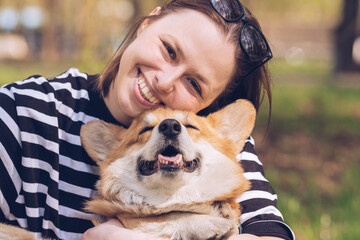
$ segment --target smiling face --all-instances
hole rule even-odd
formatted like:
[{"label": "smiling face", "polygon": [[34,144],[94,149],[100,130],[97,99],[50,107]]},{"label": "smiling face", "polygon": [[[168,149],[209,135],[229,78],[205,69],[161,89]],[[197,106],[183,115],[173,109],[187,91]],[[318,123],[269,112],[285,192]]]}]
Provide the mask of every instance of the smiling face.
[{"label": "smiling face", "polygon": [[124,52],[121,59],[118,73],[108,94],[105,98],[105,103],[115,118],[120,122],[128,125],[136,117],[146,110],[162,105],[178,110],[197,112],[211,104],[220,94],[231,80],[235,70],[235,47],[220,30],[215,23],[202,13],[192,10],[183,10],[165,16],[151,23],[147,22],[140,27],[137,37]]}]

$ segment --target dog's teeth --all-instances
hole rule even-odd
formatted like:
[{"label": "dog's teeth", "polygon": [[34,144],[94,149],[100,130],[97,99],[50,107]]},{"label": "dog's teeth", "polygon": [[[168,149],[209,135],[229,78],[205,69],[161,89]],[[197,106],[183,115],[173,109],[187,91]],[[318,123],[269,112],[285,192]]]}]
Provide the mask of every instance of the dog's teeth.
[{"label": "dog's teeth", "polygon": [[182,161],[182,155],[180,155],[176,162],[178,164],[180,164]]}]

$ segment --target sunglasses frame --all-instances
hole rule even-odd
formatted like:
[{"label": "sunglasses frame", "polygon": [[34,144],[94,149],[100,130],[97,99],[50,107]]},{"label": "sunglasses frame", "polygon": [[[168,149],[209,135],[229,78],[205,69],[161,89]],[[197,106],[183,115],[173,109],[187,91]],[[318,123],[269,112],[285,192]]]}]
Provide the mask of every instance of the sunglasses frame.
[{"label": "sunglasses frame", "polygon": [[[233,19],[229,19],[224,16],[215,6],[212,0],[209,0],[212,7],[226,22],[235,22],[242,21],[243,23],[244,24],[239,36],[239,43],[242,50],[248,59],[252,62],[261,62],[257,65],[250,71],[244,76],[243,75],[244,78],[254,71],[254,70],[263,65],[270,60],[273,56],[269,45],[264,35],[260,30],[260,29],[251,23],[246,17],[245,12],[243,6],[240,2],[239,0],[234,0],[238,5],[241,12],[240,12],[239,16],[238,16]],[[255,29],[262,38],[266,45],[267,51],[265,55],[258,58],[254,58],[249,55],[246,50],[241,40],[241,37],[245,29],[250,26]]]}]

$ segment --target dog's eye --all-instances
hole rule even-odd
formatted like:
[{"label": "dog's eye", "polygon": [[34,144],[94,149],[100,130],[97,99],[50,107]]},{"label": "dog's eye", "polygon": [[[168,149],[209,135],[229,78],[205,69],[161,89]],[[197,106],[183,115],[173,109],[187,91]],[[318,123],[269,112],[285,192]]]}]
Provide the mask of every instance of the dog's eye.
[{"label": "dog's eye", "polygon": [[155,127],[152,126],[148,126],[150,127],[146,127],[141,130],[139,134],[140,135],[148,131],[154,130],[152,129]]},{"label": "dog's eye", "polygon": [[186,124],[185,127],[188,128],[195,129],[196,130],[200,130],[198,128],[193,125],[190,124]]}]

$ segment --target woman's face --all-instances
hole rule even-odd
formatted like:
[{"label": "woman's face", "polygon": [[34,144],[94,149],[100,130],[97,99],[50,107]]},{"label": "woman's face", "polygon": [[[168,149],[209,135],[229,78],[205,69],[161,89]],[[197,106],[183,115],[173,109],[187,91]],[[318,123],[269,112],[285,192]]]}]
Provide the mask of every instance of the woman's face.
[{"label": "woman's face", "polygon": [[163,104],[173,109],[197,112],[211,104],[215,99],[225,88],[229,82],[235,70],[235,47],[220,30],[215,23],[206,16],[194,10],[184,10],[163,17],[151,23],[145,22],[138,31],[137,37],[125,51],[121,59],[118,73],[108,95],[105,99],[106,104],[113,115],[118,121],[128,125],[132,119],[147,110]]}]

